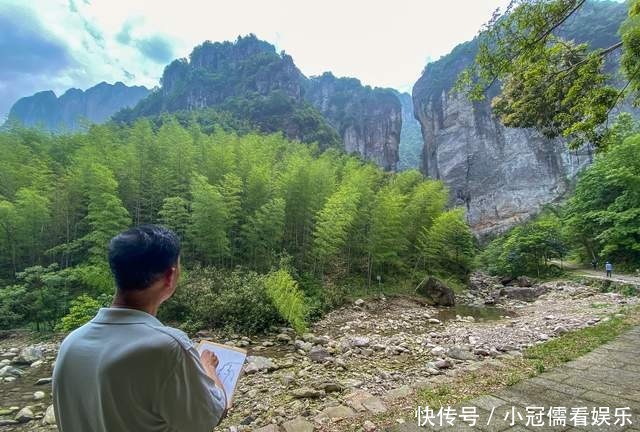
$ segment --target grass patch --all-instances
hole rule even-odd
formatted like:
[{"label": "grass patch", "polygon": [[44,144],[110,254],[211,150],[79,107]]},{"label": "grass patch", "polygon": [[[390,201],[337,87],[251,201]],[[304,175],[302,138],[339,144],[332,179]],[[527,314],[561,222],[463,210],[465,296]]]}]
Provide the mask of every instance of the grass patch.
[{"label": "grass patch", "polygon": [[554,339],[526,349],[521,358],[512,358],[502,361],[500,366],[492,368],[487,368],[463,374],[455,378],[450,382],[438,385],[433,388],[425,389],[418,392],[418,405],[436,408],[443,406],[449,406],[485,394],[492,393],[506,386],[510,386],[586,354],[596,348],[613,340],[618,336],[635,325],[640,324],[640,308],[636,307],[625,311],[621,317],[613,317],[592,327],[588,327],[564,334]]}]

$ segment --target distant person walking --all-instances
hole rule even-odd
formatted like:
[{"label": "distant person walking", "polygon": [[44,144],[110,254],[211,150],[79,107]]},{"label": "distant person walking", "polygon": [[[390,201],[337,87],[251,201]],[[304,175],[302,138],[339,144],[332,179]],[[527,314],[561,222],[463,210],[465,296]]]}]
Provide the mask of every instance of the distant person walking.
[{"label": "distant person walking", "polygon": [[598,261],[594,258],[591,263],[592,265],[593,270],[596,270],[597,269],[597,265]]},{"label": "distant person walking", "polygon": [[612,268],[613,268],[612,264],[608,261],[605,263],[606,277],[608,277],[608,278],[612,276]]}]

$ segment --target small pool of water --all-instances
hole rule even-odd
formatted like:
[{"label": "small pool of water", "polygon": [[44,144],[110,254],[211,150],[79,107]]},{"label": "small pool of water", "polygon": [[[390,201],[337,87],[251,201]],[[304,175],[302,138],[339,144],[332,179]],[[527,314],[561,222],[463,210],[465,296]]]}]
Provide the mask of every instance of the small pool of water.
[{"label": "small pool of water", "polygon": [[491,306],[479,306],[458,305],[451,307],[443,307],[439,309],[436,318],[442,321],[455,320],[457,316],[465,317],[469,316],[473,317],[476,321],[491,321],[498,320],[506,316],[509,317],[516,316],[513,312],[500,308]]}]

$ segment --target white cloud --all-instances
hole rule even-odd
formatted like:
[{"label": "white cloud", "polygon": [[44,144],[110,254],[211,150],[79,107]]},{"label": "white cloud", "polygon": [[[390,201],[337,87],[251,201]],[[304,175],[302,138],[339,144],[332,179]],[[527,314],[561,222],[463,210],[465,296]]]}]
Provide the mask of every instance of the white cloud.
[{"label": "white cloud", "polygon": [[[365,84],[409,90],[418,78],[428,59],[436,59],[450,51],[455,45],[473,37],[495,8],[506,4],[508,0],[343,0],[308,1],[300,0],[183,0],[179,2],[132,0],[42,0],[31,6],[47,29],[66,44],[77,65],[52,78],[45,88],[25,88],[26,95],[49,87],[58,93],[71,86],[85,88],[102,81],[114,82],[120,80],[128,84],[156,85],[164,67],[159,59],[167,57],[167,48],[178,57],[187,57],[193,47],[207,39],[212,41],[233,40],[239,35],[253,33],[291,54],[299,68],[307,75],[316,75],[328,70],[339,76],[357,77]],[[27,4],[19,0],[0,0],[4,5],[23,6]]]}]

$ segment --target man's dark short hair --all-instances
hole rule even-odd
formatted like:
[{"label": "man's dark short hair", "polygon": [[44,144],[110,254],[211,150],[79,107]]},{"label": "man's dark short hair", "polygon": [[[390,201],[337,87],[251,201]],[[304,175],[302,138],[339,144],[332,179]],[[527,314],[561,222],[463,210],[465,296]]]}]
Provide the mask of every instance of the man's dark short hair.
[{"label": "man's dark short hair", "polygon": [[122,291],[143,290],[147,288],[169,269],[177,264],[180,252],[180,240],[174,232],[164,227],[155,225],[142,225],[123,232],[111,239],[108,250],[108,258],[110,267],[118,289]]}]

